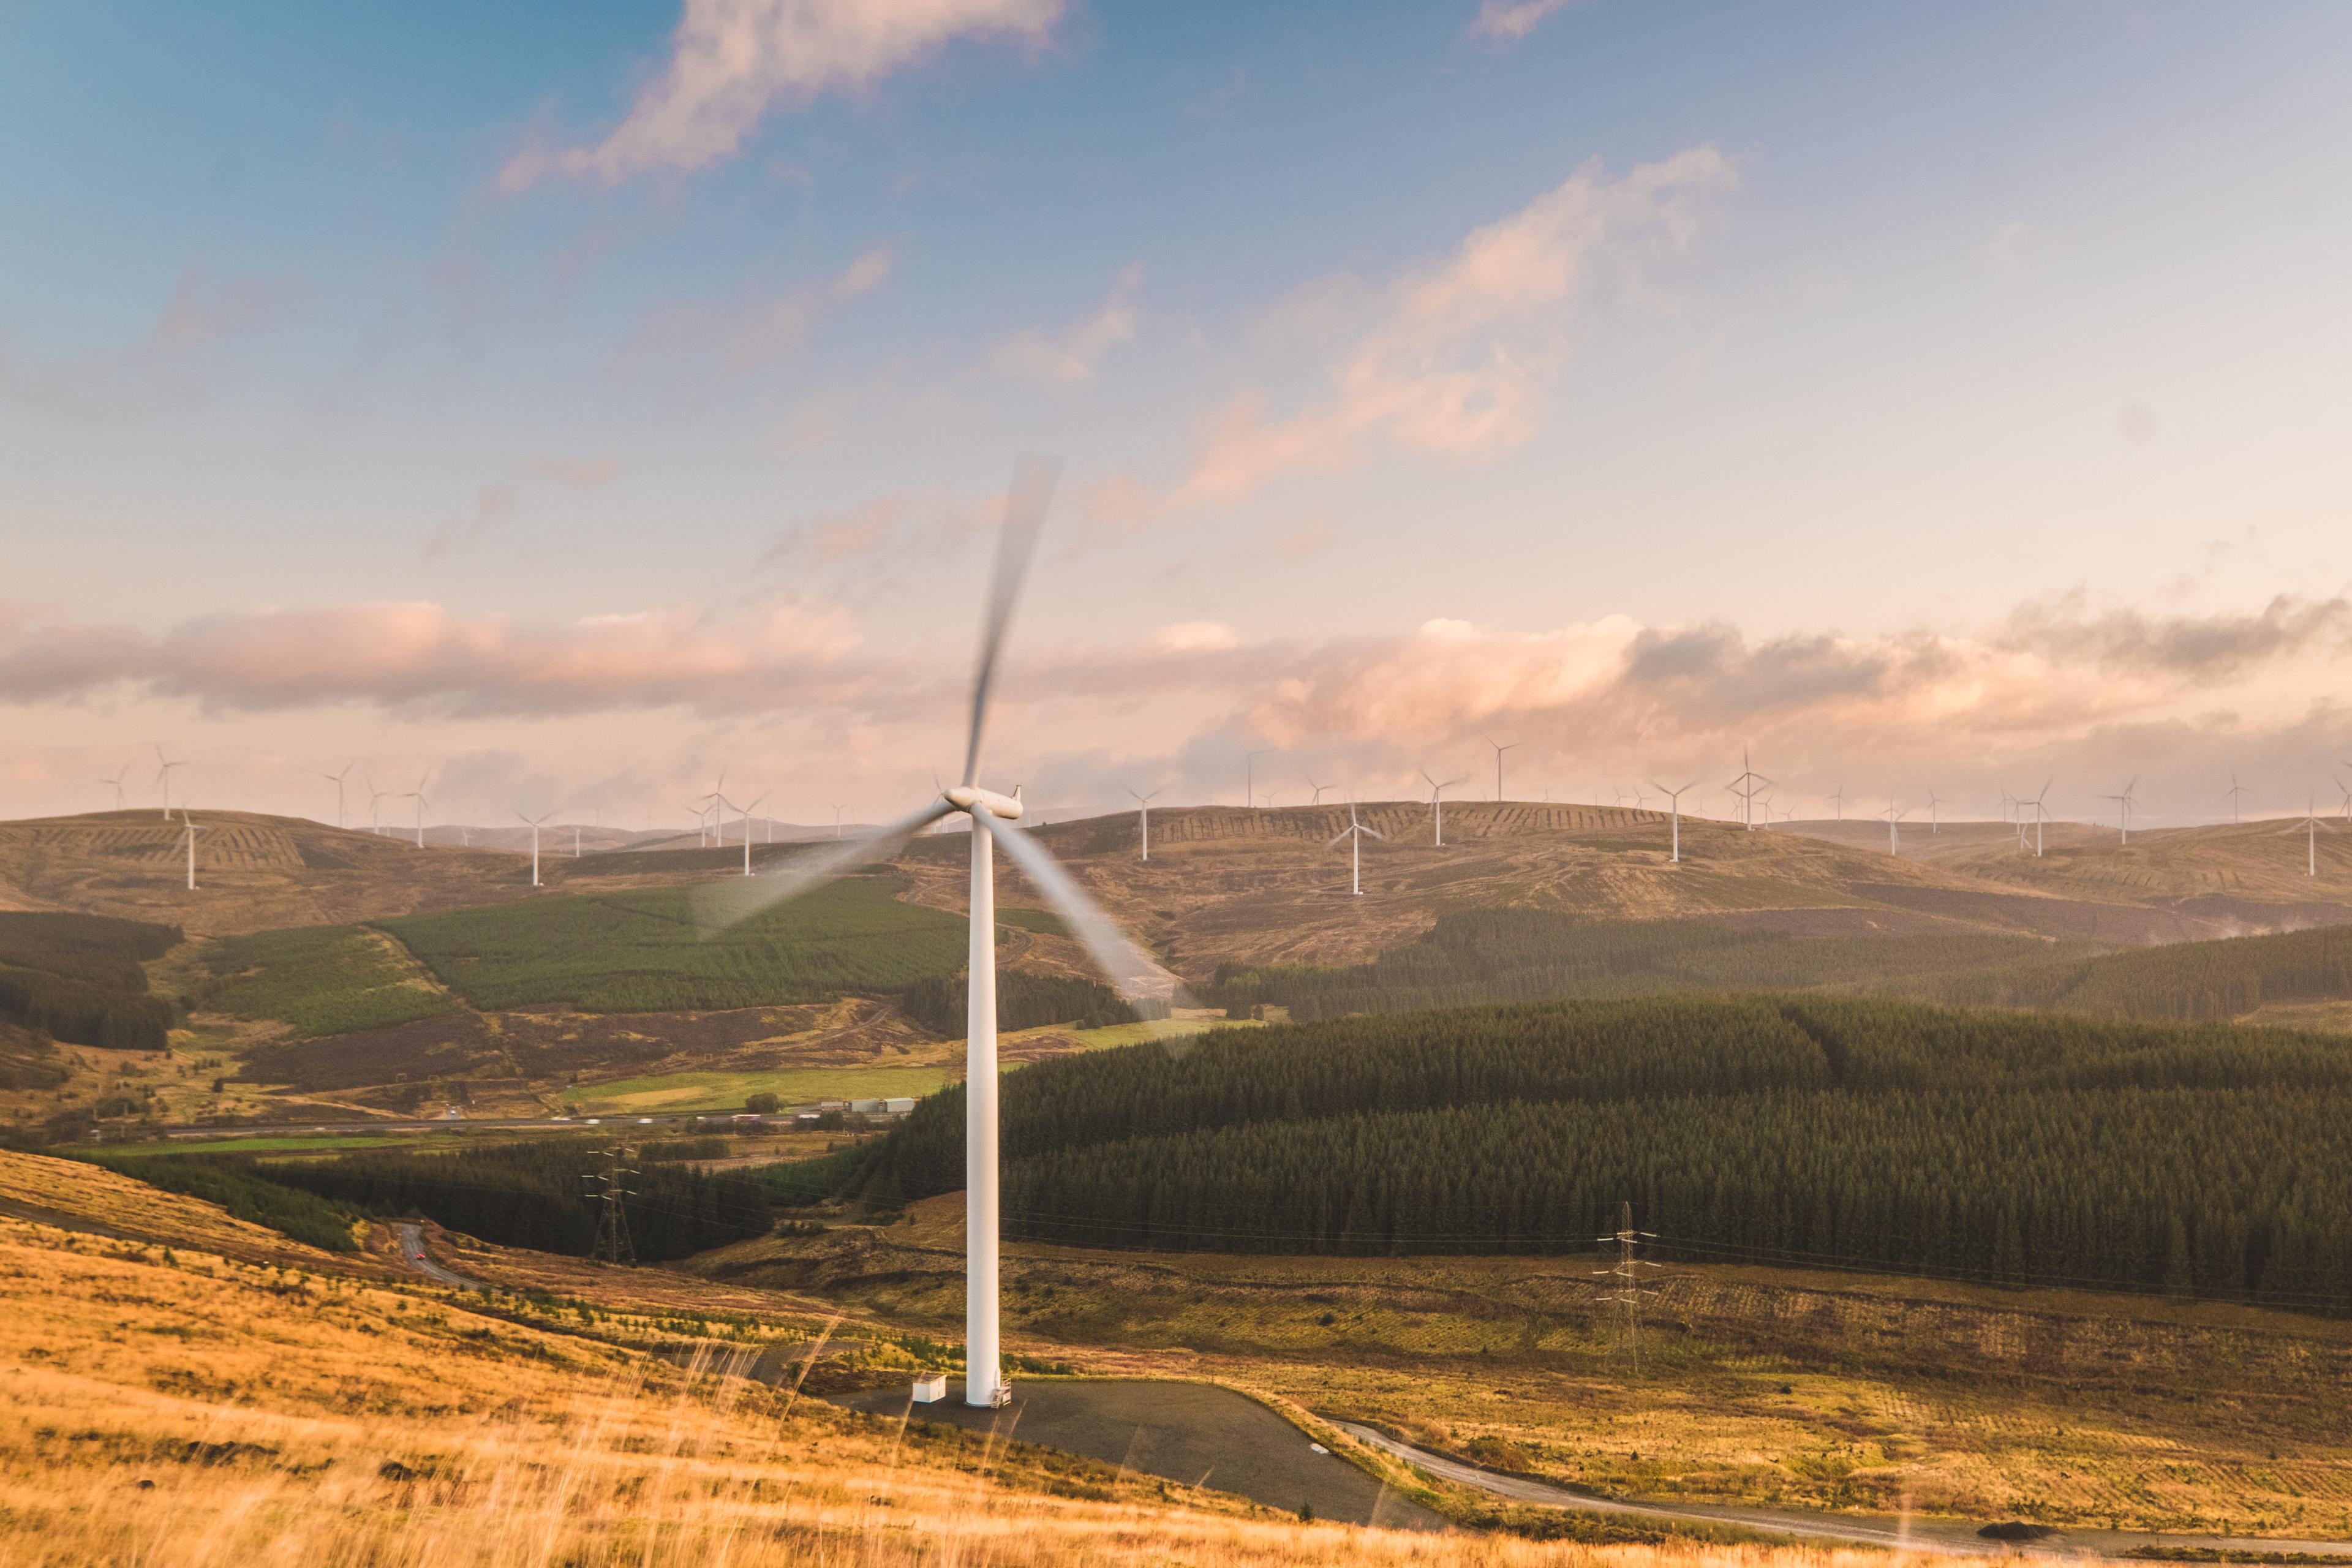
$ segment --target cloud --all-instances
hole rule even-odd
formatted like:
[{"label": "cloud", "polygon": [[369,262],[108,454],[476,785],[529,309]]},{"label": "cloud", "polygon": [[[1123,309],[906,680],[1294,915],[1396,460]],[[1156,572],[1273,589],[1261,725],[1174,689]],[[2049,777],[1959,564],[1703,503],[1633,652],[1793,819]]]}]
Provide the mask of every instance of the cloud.
[{"label": "cloud", "polygon": [[421,552],[427,562],[437,560],[457,547],[475,542],[502,525],[516,510],[517,500],[512,489],[500,483],[483,487],[478,493],[472,513],[443,522],[427,538]]},{"label": "cloud", "polygon": [[884,547],[894,537],[909,504],[904,497],[886,497],[857,509],[816,516],[782,531],[759,561],[761,569],[787,568],[803,563],[822,566],[869,555]]},{"label": "cloud", "polygon": [[1706,200],[1737,178],[1729,158],[1703,144],[1609,181],[1592,162],[1518,212],[1472,232],[1446,261],[1401,276],[1379,293],[1370,319],[1328,373],[1329,391],[1286,416],[1271,416],[1263,393],[1244,392],[1212,419],[1199,458],[1176,499],[1192,502],[1234,501],[1286,472],[1343,470],[1374,442],[1412,451],[1463,458],[1508,448],[1534,433],[1546,387],[1563,357],[1571,312],[1597,270],[1687,247]]},{"label": "cloud", "polygon": [[740,374],[796,355],[817,323],[828,313],[877,290],[887,280],[895,266],[893,250],[886,246],[867,250],[830,279],[750,299],[724,310],[698,306],[673,308],[650,316],[635,334],[635,350],[641,353],[658,351],[710,360],[730,374]]},{"label": "cloud", "polygon": [[733,155],[772,110],[807,103],[829,92],[860,92],[959,39],[1008,39],[1034,47],[1045,42],[1063,12],[1063,0],[687,0],[666,68],[642,89],[624,122],[593,145],[560,150],[527,149],[509,160],[498,177],[500,189],[514,193],[552,174],[593,178],[610,185],[647,172],[686,173]]},{"label": "cloud", "polygon": [[2137,607],[2120,607],[2092,614],[2079,592],[2024,605],[2012,613],[1998,636],[2002,646],[2030,650],[2055,660],[2091,667],[2109,674],[2166,678],[2208,682],[2233,678],[2262,665],[2310,653],[2339,654],[2352,645],[2352,601],[2341,595],[2317,600],[2285,595],[2275,596],[2258,612],[2157,616]]},{"label": "cloud", "polygon": [[1472,35],[1511,43],[1524,37],[1546,18],[1577,0],[1482,0],[1470,29]]},{"label": "cloud", "polygon": [[1112,349],[1131,341],[1137,333],[1137,316],[1133,301],[1144,276],[1140,263],[1127,267],[1118,275],[1103,305],[1097,311],[1051,334],[1032,328],[997,345],[994,359],[1003,371],[1049,383],[1070,384],[1090,381],[1101,358]]},{"label": "cloud", "polygon": [[206,381],[236,350],[273,330],[299,310],[302,290],[290,277],[214,279],[201,265],[186,268],[154,325],[139,342],[122,349],[44,363],[19,362],[0,344],[0,396],[60,420],[82,424],[104,423],[144,416],[197,399]]}]

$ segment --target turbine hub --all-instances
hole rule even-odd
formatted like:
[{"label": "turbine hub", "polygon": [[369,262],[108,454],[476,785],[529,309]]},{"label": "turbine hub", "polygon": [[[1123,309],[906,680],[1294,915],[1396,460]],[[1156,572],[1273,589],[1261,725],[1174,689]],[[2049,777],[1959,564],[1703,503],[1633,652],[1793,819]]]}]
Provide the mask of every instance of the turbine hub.
[{"label": "turbine hub", "polygon": [[942,799],[959,810],[969,811],[975,804],[1002,820],[1018,820],[1024,814],[1024,806],[1017,796],[1008,796],[978,786],[959,784],[942,791]]}]

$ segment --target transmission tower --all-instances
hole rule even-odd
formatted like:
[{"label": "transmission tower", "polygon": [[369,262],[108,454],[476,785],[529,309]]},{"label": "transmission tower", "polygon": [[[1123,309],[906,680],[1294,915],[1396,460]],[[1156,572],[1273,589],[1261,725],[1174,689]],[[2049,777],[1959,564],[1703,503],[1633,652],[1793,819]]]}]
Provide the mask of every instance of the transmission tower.
[{"label": "transmission tower", "polygon": [[1619,1260],[1612,1268],[1593,1271],[1596,1277],[1611,1279],[1616,1289],[1600,1300],[1618,1307],[1619,1351],[1635,1366],[1639,1364],[1639,1335],[1642,1298],[1657,1293],[1640,1286],[1638,1269],[1660,1266],[1635,1257],[1635,1249],[1642,1239],[1656,1239],[1654,1233],[1637,1231],[1633,1226],[1630,1200],[1621,1203],[1620,1225],[1616,1231],[1595,1238],[1601,1243],[1616,1242]]},{"label": "transmission tower", "polygon": [[600,1205],[597,1230],[591,1258],[633,1267],[635,1261],[625,1213],[625,1199],[635,1194],[625,1182],[639,1173],[624,1163],[635,1156],[634,1149],[619,1144],[600,1152],[606,1162],[604,1170],[583,1174],[588,1201]]}]

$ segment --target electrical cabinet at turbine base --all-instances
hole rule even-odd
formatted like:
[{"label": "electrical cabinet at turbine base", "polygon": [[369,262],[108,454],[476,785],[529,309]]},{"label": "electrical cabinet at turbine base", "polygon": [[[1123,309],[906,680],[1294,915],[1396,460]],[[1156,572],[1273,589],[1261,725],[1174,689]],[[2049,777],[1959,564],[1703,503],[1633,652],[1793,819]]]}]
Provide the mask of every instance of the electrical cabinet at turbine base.
[{"label": "electrical cabinet at turbine base", "polygon": [[942,1373],[914,1381],[912,1396],[914,1403],[933,1403],[942,1401],[946,1396],[946,1378]]}]

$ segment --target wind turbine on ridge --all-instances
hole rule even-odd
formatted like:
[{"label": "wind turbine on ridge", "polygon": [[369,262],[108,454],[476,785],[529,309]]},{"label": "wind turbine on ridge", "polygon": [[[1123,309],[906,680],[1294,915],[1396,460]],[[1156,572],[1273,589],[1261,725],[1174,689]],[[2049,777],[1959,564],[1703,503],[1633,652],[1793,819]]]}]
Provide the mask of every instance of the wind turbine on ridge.
[{"label": "wind turbine on ridge", "polygon": [[535,818],[527,816],[518,808],[515,813],[519,819],[529,825],[531,830],[531,886],[535,889],[541,887],[540,856],[541,826],[555,814],[553,808]]},{"label": "wind turbine on ridge", "polygon": [[2317,820],[2315,807],[2315,790],[2310,793],[2307,804],[2307,876],[2315,878],[2316,872],[2315,849],[2315,836]]},{"label": "wind turbine on ridge", "polygon": [[1128,792],[1139,804],[1140,817],[1141,851],[1140,859],[1145,862],[1149,861],[1149,804],[1162,790],[1156,790],[1149,794],[1139,794],[1129,786]]},{"label": "wind turbine on ridge", "polygon": [[1327,848],[1336,847],[1342,840],[1351,840],[1351,896],[1361,896],[1360,880],[1360,842],[1365,835],[1385,841],[1385,836],[1359,821],[1355,803],[1349,802],[1349,826],[1327,843]]},{"label": "wind turbine on ridge", "polygon": [[1748,749],[1743,745],[1743,772],[1727,788],[1743,801],[1743,819],[1746,829],[1752,832],[1755,828],[1754,816],[1755,795],[1759,786],[1771,784],[1775,782],[1753,772]]},{"label": "wind turbine on ridge", "polygon": [[1882,815],[1888,822],[1890,839],[1889,850],[1891,855],[1899,855],[1899,822],[1904,816],[1907,816],[1907,810],[1898,811],[1894,797],[1890,795],[1889,807]]},{"label": "wind turbine on ridge", "polygon": [[2232,770],[2230,774],[2231,782],[2230,788],[2222,793],[2222,797],[2230,801],[2232,807],[2232,826],[2241,823],[2241,798],[2246,791],[2238,782]]},{"label": "wind turbine on ridge", "polygon": [[1679,795],[1698,785],[1696,780],[1679,789],[1669,790],[1656,780],[1651,780],[1652,786],[1659,789],[1670,801],[1672,842],[1670,863],[1679,863]]},{"label": "wind turbine on ridge", "polygon": [[344,782],[349,773],[357,765],[355,761],[335,774],[320,774],[321,777],[335,784],[337,788],[337,815],[336,825],[339,829],[345,827]]},{"label": "wind turbine on ridge", "polygon": [[1520,747],[1525,742],[1517,742],[1506,744],[1496,742],[1481,731],[1481,738],[1496,751],[1496,799],[1498,804],[1504,800],[1504,755],[1507,751]]},{"label": "wind turbine on ridge", "polygon": [[2037,858],[2043,856],[2043,826],[2047,816],[2044,805],[2048,789],[2055,784],[2053,778],[2045,782],[2043,788],[2030,803],[2033,812],[2034,841],[2033,854]]},{"label": "wind turbine on ridge", "polygon": [[403,798],[410,798],[415,801],[415,847],[420,849],[425,846],[422,820],[428,800],[424,787],[429,779],[430,770],[429,766],[420,776],[418,784],[414,791],[405,793]]},{"label": "wind turbine on ridge", "polygon": [[1054,857],[1016,824],[1025,809],[1017,791],[1009,797],[978,784],[983,741],[999,659],[1054,485],[1050,466],[1032,459],[1019,468],[1004,513],[976,664],[962,779],[920,808],[857,839],[800,857],[763,878],[702,884],[692,895],[698,920],[709,930],[728,927],[862,864],[890,858],[930,826],[959,813],[970,818],[971,863],[969,921],[966,1101],[967,1290],[966,1405],[985,1408],[1009,1404],[1012,1391],[1002,1376],[1000,1318],[998,1067],[993,854],[1000,847],[1085,944],[1119,994],[1132,1003],[1158,1005],[1175,1000],[1178,982],[1126,936]]},{"label": "wind turbine on ridge", "polygon": [[1302,773],[1302,777],[1309,784],[1312,794],[1311,805],[1319,806],[1321,795],[1335,786],[1326,785],[1315,781],[1310,774]]},{"label": "wind turbine on ridge", "polygon": [[371,821],[371,834],[381,837],[380,814],[380,801],[387,796],[388,792],[375,789],[367,776],[363,774],[363,785],[368,788],[370,795]]},{"label": "wind turbine on ridge", "polygon": [[2134,802],[2133,793],[2137,782],[2137,774],[2134,776],[2119,795],[2103,795],[2098,797],[2117,802],[2119,809],[2119,843],[2127,844],[2129,816]]},{"label": "wind turbine on ridge", "polygon": [[1835,809],[1835,819],[1842,822],[1843,805],[1847,801],[1841,782],[1835,793],[1828,797],[1832,803]]},{"label": "wind turbine on ridge", "polygon": [[184,761],[167,760],[162,747],[158,744],[155,748],[160,764],[157,778],[162,787],[162,816],[168,821],[170,811],[170,776],[173,770],[180,766],[185,765]]},{"label": "wind turbine on ridge", "polygon": [[1420,768],[1421,775],[1432,785],[1431,800],[1433,833],[1433,847],[1443,847],[1442,824],[1442,790],[1464,782],[1463,778],[1437,782],[1425,768]]},{"label": "wind turbine on ridge", "polygon": [[189,816],[184,804],[183,809],[183,819],[185,831],[186,857],[186,887],[190,891],[196,889],[194,847],[196,835],[200,830]]},{"label": "wind turbine on ridge", "polygon": [[742,875],[747,878],[752,876],[751,860],[751,813],[764,804],[766,798],[764,795],[747,805],[736,808],[741,813],[742,838]]},{"label": "wind turbine on ridge", "polygon": [[1927,802],[1927,805],[1931,815],[1931,835],[1939,835],[1940,830],[1938,811],[1941,802],[1939,798],[1931,788]]},{"label": "wind turbine on ridge", "polygon": [[124,809],[123,781],[127,776],[132,763],[128,762],[111,779],[101,779],[97,781],[113,787],[115,797],[114,809],[119,812]]}]

